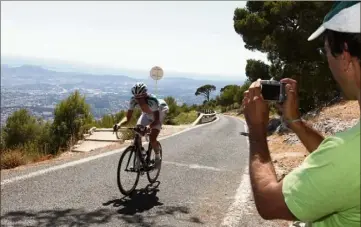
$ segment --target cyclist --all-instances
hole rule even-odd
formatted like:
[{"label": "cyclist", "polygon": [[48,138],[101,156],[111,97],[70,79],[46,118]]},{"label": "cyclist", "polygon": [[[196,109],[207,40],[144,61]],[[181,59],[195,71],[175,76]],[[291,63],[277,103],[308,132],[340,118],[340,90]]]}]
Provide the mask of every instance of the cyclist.
[{"label": "cyclist", "polygon": [[158,168],[161,160],[158,144],[157,138],[160,132],[164,120],[169,108],[167,104],[163,99],[158,99],[154,94],[149,94],[146,84],[138,82],[132,87],[131,91],[133,95],[130,100],[130,102],[126,117],[123,118],[118,124],[114,125],[114,129],[118,128],[124,124],[128,123],[132,117],[133,111],[135,107],[139,107],[141,109],[142,113],[137,122],[137,125],[148,126],[149,124],[150,130],[150,142],[155,152],[155,166]]}]

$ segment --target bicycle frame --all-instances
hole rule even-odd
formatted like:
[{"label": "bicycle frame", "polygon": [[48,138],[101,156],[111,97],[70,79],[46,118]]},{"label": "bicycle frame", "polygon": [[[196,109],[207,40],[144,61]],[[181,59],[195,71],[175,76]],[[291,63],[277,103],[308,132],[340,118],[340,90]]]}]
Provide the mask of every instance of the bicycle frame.
[{"label": "bicycle frame", "polygon": [[[138,156],[139,159],[143,166],[144,170],[147,170],[149,166],[148,166],[150,159],[150,153],[152,148],[149,140],[148,149],[146,152],[147,155],[146,160],[144,160],[141,151],[142,145],[142,141],[141,139],[142,137],[139,132],[137,132],[134,128],[133,131],[135,131],[135,136],[133,141],[133,145],[135,148],[135,155]],[[126,166],[126,169],[128,169],[128,166],[130,161],[132,157],[132,155],[130,155]],[[134,164],[135,167],[135,163],[132,164]],[[136,158],[134,161],[135,162]]]}]

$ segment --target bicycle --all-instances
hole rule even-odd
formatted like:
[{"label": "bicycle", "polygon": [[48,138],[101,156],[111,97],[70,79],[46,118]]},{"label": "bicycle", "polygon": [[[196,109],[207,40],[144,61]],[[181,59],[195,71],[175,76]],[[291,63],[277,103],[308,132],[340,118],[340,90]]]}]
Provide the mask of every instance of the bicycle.
[{"label": "bicycle", "polygon": [[[155,163],[154,156],[151,160],[151,152],[154,151],[149,140],[150,131],[149,127],[145,127],[140,125],[135,127],[122,127],[118,129],[113,129],[116,133],[116,137],[121,140],[121,135],[118,134],[120,129],[133,130],[135,134],[132,144],[125,149],[121,156],[119,160],[117,172],[117,181],[118,187],[121,193],[126,196],[131,194],[135,189],[139,181],[139,177],[146,172],[148,181],[152,184],[156,181],[159,175],[161,167],[161,163],[159,164],[159,168],[155,168]],[[125,172],[132,172],[136,173],[136,178],[132,187],[128,191],[121,182],[121,177],[120,175],[125,157],[130,152],[128,160],[125,167]],[[142,153],[142,149],[144,152],[144,148],[142,144],[142,139],[143,135],[145,137],[147,142],[149,142],[148,149],[144,156]],[[158,142],[160,153],[162,159],[162,151],[161,144]],[[154,177],[151,176],[151,172],[154,170],[158,171]]]}]

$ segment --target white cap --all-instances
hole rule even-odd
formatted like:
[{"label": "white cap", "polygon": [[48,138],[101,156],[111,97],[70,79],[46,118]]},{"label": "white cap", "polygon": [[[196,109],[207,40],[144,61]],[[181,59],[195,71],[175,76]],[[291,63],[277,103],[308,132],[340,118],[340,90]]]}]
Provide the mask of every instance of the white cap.
[{"label": "white cap", "polygon": [[327,29],[339,32],[350,33],[361,33],[360,22],[361,18],[360,17],[360,1],[337,1],[334,5],[330,11],[325,17],[322,24],[308,39],[308,42],[318,37]]}]

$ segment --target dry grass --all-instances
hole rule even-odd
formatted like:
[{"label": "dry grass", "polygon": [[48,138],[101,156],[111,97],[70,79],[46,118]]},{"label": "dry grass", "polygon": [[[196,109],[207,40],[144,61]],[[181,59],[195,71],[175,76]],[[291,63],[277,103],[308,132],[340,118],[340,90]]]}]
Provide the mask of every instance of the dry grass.
[{"label": "dry grass", "polygon": [[13,168],[30,163],[42,162],[43,161],[52,159],[54,156],[50,154],[44,154],[40,152],[36,151],[29,151],[23,148],[18,148],[14,149],[10,149],[3,151],[1,151],[0,155],[1,167],[0,169],[9,169]]},{"label": "dry grass", "polygon": [[323,119],[324,118],[337,118],[341,119],[345,121],[356,119],[360,117],[360,108],[358,102],[359,101],[343,101],[339,103],[322,109],[321,114],[312,119],[308,120],[313,123]]},{"label": "dry grass", "polygon": [[2,151],[0,155],[1,167],[1,169],[5,169],[14,168],[18,166],[23,165],[27,163],[26,157],[24,154],[24,152],[19,149],[14,149],[16,150],[10,150]]}]

